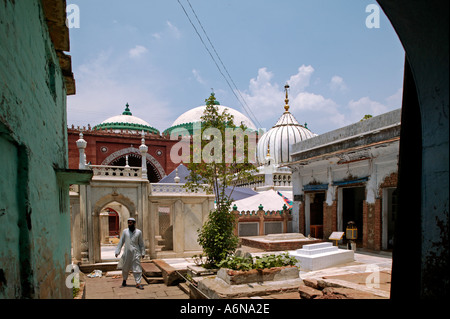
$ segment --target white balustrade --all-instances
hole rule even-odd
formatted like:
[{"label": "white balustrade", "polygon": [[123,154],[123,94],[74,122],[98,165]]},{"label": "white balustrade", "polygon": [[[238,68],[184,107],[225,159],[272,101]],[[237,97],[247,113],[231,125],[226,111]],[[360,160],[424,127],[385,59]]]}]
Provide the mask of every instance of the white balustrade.
[{"label": "white balustrade", "polygon": [[201,190],[201,189],[196,193],[192,193],[187,190],[187,189],[182,186],[185,184],[173,183],[151,183],[151,193],[154,195],[163,195],[161,194],[168,195],[180,195],[184,194],[195,195],[195,194],[202,195],[206,194],[206,192]]},{"label": "white balustrade", "polygon": [[93,172],[93,176],[96,177],[122,178],[142,178],[142,169],[139,167],[128,167],[120,166],[98,165],[89,165]]}]

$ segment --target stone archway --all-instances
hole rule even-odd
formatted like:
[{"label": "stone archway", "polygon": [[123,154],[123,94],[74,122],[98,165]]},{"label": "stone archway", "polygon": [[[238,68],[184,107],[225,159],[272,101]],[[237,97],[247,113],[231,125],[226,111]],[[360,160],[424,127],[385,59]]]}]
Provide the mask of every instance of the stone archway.
[{"label": "stone archway", "polygon": [[[124,156],[128,154],[138,155],[140,158],[141,154],[138,148],[132,147],[128,147],[115,152],[109,155],[101,164],[102,165],[111,165],[111,163]],[[157,175],[158,179],[159,180],[166,176],[166,174],[162,165],[151,155],[147,153],[146,154],[146,162],[151,165]]]},{"label": "stone archway", "polygon": [[93,210],[93,215],[92,226],[94,257],[95,262],[101,262],[101,232],[100,215],[103,209],[108,205],[114,202],[116,202],[124,206],[126,209],[122,211],[121,217],[120,230],[120,234],[124,228],[124,224],[126,224],[126,220],[130,217],[132,217],[138,220],[136,210],[137,202],[136,204],[126,196],[116,193],[113,189],[113,193],[112,193],[101,198],[95,203]]},{"label": "stone archway", "polygon": [[103,209],[110,203],[115,202],[123,206],[125,214],[121,216],[121,232],[126,226],[126,221],[130,216],[136,219],[138,228],[142,230],[144,234],[144,241],[147,248],[149,244],[148,239],[151,235],[151,222],[148,216],[148,180],[138,178],[134,181],[120,177],[114,177],[106,179],[94,177],[88,186],[80,185],[79,194],[79,198],[80,204],[78,212],[74,212],[76,222],[73,227],[75,235],[79,231],[78,238],[74,238],[74,242],[81,242],[74,251],[75,256],[79,256],[82,263],[90,263],[92,264],[102,262],[101,257],[101,214]]},{"label": "stone archway", "polygon": [[377,0],[394,28],[405,50],[405,67],[403,91],[401,140],[398,169],[398,213],[395,223],[394,235],[395,245],[393,255],[391,298],[403,298],[406,292],[409,298],[443,298],[448,295],[449,279],[448,269],[450,264],[448,239],[449,219],[448,173],[449,169],[448,153],[449,147],[449,58],[448,28],[449,14],[449,1]]}]

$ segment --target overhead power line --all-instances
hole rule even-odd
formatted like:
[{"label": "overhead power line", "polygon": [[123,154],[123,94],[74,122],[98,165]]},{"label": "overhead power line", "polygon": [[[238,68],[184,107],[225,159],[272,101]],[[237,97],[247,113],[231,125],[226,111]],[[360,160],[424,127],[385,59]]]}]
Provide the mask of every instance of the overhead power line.
[{"label": "overhead power line", "polygon": [[[190,23],[194,29],[200,40],[212,59],[221,74],[230,88],[232,92],[247,114],[258,126],[258,127],[262,127],[256,117],[253,113],[240,92],[228,71],[209,37],[206,32],[201,22],[191,4],[189,0],[186,0],[190,7],[196,19],[207,39],[209,43],[216,55],[227,75],[230,80],[229,81],[225,75],[222,71],[213,55],[195,26],[185,8],[182,3],[178,0],[178,1]],[[231,81],[239,95],[241,99],[237,96],[235,91],[231,85],[230,82]]]}]

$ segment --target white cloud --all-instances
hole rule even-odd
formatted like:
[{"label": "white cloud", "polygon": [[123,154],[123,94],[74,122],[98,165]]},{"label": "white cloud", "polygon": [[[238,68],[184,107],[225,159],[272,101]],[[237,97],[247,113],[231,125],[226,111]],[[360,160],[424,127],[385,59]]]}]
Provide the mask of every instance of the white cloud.
[{"label": "white cloud", "polygon": [[288,83],[290,86],[290,91],[292,95],[296,95],[301,92],[305,90],[310,84],[310,80],[312,75],[314,71],[313,67],[309,65],[309,66],[302,65],[302,66],[298,68],[298,73],[290,77]]},{"label": "white cloud", "polygon": [[390,109],[385,105],[379,102],[371,100],[369,97],[363,97],[356,101],[352,100],[348,103],[348,106],[350,113],[348,117],[352,122],[356,122],[362,119],[364,115],[369,114],[375,116],[388,112]]},{"label": "white cloud", "polygon": [[343,92],[347,90],[347,87],[342,77],[336,75],[332,77],[329,85],[331,90],[335,92],[338,91],[339,91]]},{"label": "white cloud", "polygon": [[[252,78],[250,81],[248,91],[240,92],[246,102],[254,114],[256,115],[259,122],[275,117],[279,113],[278,111],[282,109],[283,103],[283,91],[279,89],[278,85],[271,83],[271,79],[274,75],[270,72],[266,70],[268,69],[264,67],[259,69],[256,78]],[[279,105],[279,109],[275,107]]]},{"label": "white cloud", "polygon": [[[289,95],[289,103],[291,112],[301,124],[308,123],[308,127],[315,133],[319,132],[322,133],[346,124],[345,116],[340,113],[339,106],[336,102],[321,95],[305,91],[309,85],[314,71],[314,67],[302,65],[296,74],[292,75],[287,82],[290,86]],[[269,71],[265,67],[258,70],[258,75],[250,80],[248,91],[240,92],[260,122],[268,129],[272,127],[284,111],[284,85],[280,86],[272,83],[273,73]]]},{"label": "white cloud", "polygon": [[153,74],[143,80],[138,77],[124,80],[124,71],[127,67],[127,59],[113,56],[112,51],[100,52],[95,58],[82,64],[74,70],[76,81],[76,95],[68,96],[67,101],[67,125],[84,126],[90,123],[93,127],[108,118],[122,113],[128,101],[133,115],[141,118],[162,132],[173,123],[173,116],[166,100],[156,95],[154,90],[149,90],[148,87],[156,87],[161,79],[161,74]]},{"label": "white cloud", "polygon": [[400,108],[402,106],[403,88],[399,88],[396,93],[386,98],[387,105],[390,107],[396,108]]},{"label": "white cloud", "polygon": [[140,45],[136,45],[135,47],[129,50],[129,54],[130,58],[137,58],[149,51],[148,50],[146,47]]},{"label": "white cloud", "polygon": [[199,82],[201,84],[205,84],[205,82],[200,75],[198,70],[194,69],[192,69],[192,72],[194,76],[198,83]]},{"label": "white cloud", "polygon": [[174,36],[176,38],[180,38],[181,34],[181,33],[178,28],[169,21],[166,22],[166,23],[170,30]]}]

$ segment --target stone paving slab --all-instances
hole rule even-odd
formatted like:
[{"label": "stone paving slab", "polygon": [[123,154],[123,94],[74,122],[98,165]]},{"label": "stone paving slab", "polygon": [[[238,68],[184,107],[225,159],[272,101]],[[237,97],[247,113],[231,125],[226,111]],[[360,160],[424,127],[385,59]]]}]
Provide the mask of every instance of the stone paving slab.
[{"label": "stone paving slab", "polygon": [[167,286],[164,284],[147,284],[142,282],[144,289],[140,290],[135,287],[134,277],[128,278],[127,282],[128,286],[126,287],[121,287],[122,282],[122,278],[115,278],[103,276],[99,278],[86,278],[86,293],[85,298],[88,299],[189,299],[189,296],[182,291],[178,286]]},{"label": "stone paving slab", "polygon": [[213,299],[232,299],[244,297],[260,296],[276,294],[288,292],[296,292],[298,295],[298,287],[303,284],[303,280],[299,278],[295,279],[276,281],[270,281],[259,283],[251,283],[239,285],[229,285],[221,279],[216,277],[206,277],[198,282],[198,287],[204,294]]},{"label": "stone paving slab", "polygon": [[[185,293],[177,286],[167,286],[164,284],[147,284],[143,281],[144,290],[136,289],[133,275],[129,276],[127,282],[129,286],[124,288],[120,288],[122,280],[120,271],[118,278],[110,277],[108,273],[100,278],[86,278],[86,299],[189,299],[189,295]],[[353,285],[357,288],[361,288],[362,274],[367,273],[369,268],[375,266],[380,270],[381,276],[390,276],[392,264],[392,259],[388,256],[364,254],[356,252],[354,262],[334,267],[313,272],[300,272],[300,279],[321,279],[331,281],[335,281],[340,280],[340,284],[347,287]],[[300,299],[298,290],[286,291],[281,287],[280,289],[274,289],[273,293],[261,296],[237,296],[232,298],[251,299]],[[194,265],[193,258],[171,258],[169,259],[163,259],[167,264],[176,269],[186,269],[187,265]],[[251,251],[253,255],[264,255],[278,253],[276,252],[266,252],[255,250]],[[385,293],[389,293],[390,285],[378,290]],[[334,276],[345,276],[339,278]]]}]

